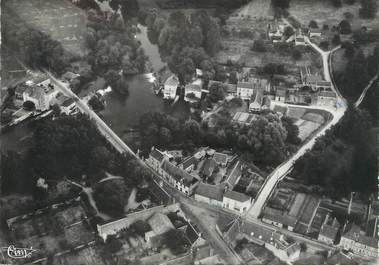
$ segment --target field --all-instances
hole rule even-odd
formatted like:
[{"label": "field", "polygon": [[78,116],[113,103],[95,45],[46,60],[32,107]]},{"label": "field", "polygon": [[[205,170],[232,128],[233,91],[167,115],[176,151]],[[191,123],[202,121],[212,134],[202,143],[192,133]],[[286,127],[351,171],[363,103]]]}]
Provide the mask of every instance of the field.
[{"label": "field", "polygon": [[68,1],[52,0],[47,1],[41,0],[9,0],[5,2],[5,8],[11,12],[18,15],[28,26],[45,33],[51,37],[51,38],[60,42],[66,50],[78,55],[84,55],[86,51],[84,44],[84,34],[86,30],[86,16],[85,12],[72,4]]},{"label": "field", "polygon": [[292,0],[290,5],[289,12],[294,17],[300,22],[307,27],[311,20],[315,20],[321,28],[325,24],[329,25],[329,29],[334,25],[338,25],[340,21],[344,19],[347,12],[351,13],[354,17],[351,21],[352,29],[358,29],[365,25],[368,28],[379,28],[379,19],[372,20],[368,20],[360,19],[359,16],[360,1],[356,1],[354,5],[343,4],[343,6],[339,8],[334,7],[330,1],[299,0]]}]

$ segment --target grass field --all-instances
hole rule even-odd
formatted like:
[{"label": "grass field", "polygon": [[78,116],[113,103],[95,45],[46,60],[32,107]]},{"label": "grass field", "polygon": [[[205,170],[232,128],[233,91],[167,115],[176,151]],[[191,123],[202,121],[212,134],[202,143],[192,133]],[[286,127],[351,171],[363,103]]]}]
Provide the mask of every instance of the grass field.
[{"label": "grass field", "polygon": [[86,30],[86,15],[84,11],[75,6],[70,1],[51,0],[47,1],[43,0],[9,0],[5,2],[4,6],[20,17],[28,26],[45,33],[51,37],[51,38],[60,42],[66,50],[78,55],[83,55],[86,53],[86,49],[84,45],[84,34]]}]

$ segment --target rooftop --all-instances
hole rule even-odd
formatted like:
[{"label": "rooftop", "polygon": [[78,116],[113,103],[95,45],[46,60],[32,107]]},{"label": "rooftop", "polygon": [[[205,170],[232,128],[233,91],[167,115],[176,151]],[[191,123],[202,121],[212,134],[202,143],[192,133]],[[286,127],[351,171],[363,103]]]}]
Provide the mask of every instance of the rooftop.
[{"label": "rooftop", "polygon": [[220,201],[224,200],[223,199],[224,188],[222,186],[218,185],[212,185],[204,183],[200,183],[197,188],[195,194],[215,200]]},{"label": "rooftop", "polygon": [[320,92],[319,96],[324,97],[336,98],[337,96],[335,92],[331,91],[324,91]]},{"label": "rooftop", "polygon": [[249,201],[251,198],[245,194],[233,191],[227,191],[226,193],[225,191],[224,197],[235,200],[235,201],[244,202]]},{"label": "rooftop", "polygon": [[68,107],[75,103],[75,100],[73,98],[69,98],[65,100],[62,104],[63,107]]},{"label": "rooftop", "polygon": [[198,164],[198,160],[193,156],[190,157],[183,161],[181,165],[184,168],[182,169],[186,169],[193,165],[196,166]]},{"label": "rooftop", "polygon": [[168,78],[167,79],[164,84],[166,87],[166,85],[169,86],[177,86],[179,85],[179,81],[177,77],[175,76],[177,75],[172,75]]},{"label": "rooftop", "polygon": [[177,181],[183,181],[183,183],[188,185],[194,182],[196,178],[188,173],[184,170],[178,167],[166,160],[165,160],[162,165],[162,169],[175,179]]},{"label": "rooftop", "polygon": [[221,164],[226,164],[228,162],[229,158],[229,156],[225,154],[217,152],[215,152],[213,157],[216,162],[216,163]]},{"label": "rooftop", "polygon": [[253,89],[253,84],[249,82],[238,82],[237,84],[237,88]]},{"label": "rooftop", "polygon": [[233,187],[237,182],[242,173],[242,170],[240,161],[238,161],[235,165],[232,171],[228,177],[226,181],[226,183]]},{"label": "rooftop", "polygon": [[278,222],[282,224],[294,227],[295,226],[297,221],[296,218],[293,217],[284,212],[270,207],[266,207],[263,215],[266,219]]},{"label": "rooftop", "polygon": [[148,223],[154,232],[155,234],[159,235],[164,233],[172,229],[176,229],[175,228],[170,220],[167,216],[167,215],[160,213],[155,213],[152,217],[148,219]]},{"label": "rooftop", "polygon": [[350,227],[350,228],[342,237],[349,239],[364,245],[374,248],[378,248],[378,239],[368,236],[362,234],[361,231],[360,227],[354,224]]},{"label": "rooftop", "polygon": [[152,151],[150,152],[150,156],[152,156],[152,157],[160,162],[164,159],[165,156],[164,155],[161,151],[153,147]]}]

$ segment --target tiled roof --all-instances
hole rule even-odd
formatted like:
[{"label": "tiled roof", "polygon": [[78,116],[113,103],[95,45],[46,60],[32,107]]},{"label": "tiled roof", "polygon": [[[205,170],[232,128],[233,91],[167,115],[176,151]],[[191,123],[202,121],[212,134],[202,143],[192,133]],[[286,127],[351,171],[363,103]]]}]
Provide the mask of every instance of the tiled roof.
[{"label": "tiled roof", "polygon": [[227,191],[226,193],[225,191],[224,197],[235,200],[235,201],[244,202],[249,201],[250,199],[250,197],[245,194],[233,191]]},{"label": "tiled roof", "polygon": [[265,219],[266,219],[280,223],[284,225],[286,225],[294,227],[295,226],[297,221],[295,217],[290,216],[284,212],[281,211],[273,208],[267,207],[266,207],[263,215]]},{"label": "tiled roof", "polygon": [[193,156],[192,156],[189,158],[182,162],[184,163],[180,164],[182,165],[183,169],[187,169],[188,168],[192,165],[195,165],[196,166],[198,162],[198,160]]},{"label": "tiled roof", "polygon": [[236,183],[239,177],[241,176],[242,172],[241,167],[241,163],[238,161],[234,167],[232,171],[228,177],[226,181],[226,183],[232,186],[234,186]]},{"label": "tiled roof", "polygon": [[197,188],[195,194],[201,195],[201,196],[209,198],[214,200],[221,201],[223,200],[223,196],[224,188],[221,186],[212,185],[204,183],[200,183]]},{"label": "tiled roof", "polygon": [[378,239],[361,234],[361,228],[356,225],[352,225],[348,232],[342,236],[346,238],[352,240],[361,244],[375,248],[378,248]]},{"label": "tiled roof", "polygon": [[163,170],[177,181],[183,181],[184,184],[188,184],[192,183],[195,179],[195,177],[188,173],[184,170],[176,166],[169,162],[170,161],[165,160],[161,166]]},{"label": "tiled roof", "polygon": [[177,86],[179,85],[179,81],[177,77],[174,75],[170,76],[165,82],[164,85],[171,86]]},{"label": "tiled roof", "polygon": [[322,97],[327,97],[336,98],[336,93],[332,91],[324,91],[320,92],[319,96]]},{"label": "tiled roof", "polygon": [[164,159],[164,154],[162,152],[155,148],[154,147],[150,153],[150,157],[151,155],[152,157],[160,162]]},{"label": "tiled roof", "polygon": [[238,82],[237,84],[237,88],[240,88],[253,89],[253,84],[249,82]]},{"label": "tiled roof", "polygon": [[216,163],[220,164],[224,164],[228,162],[228,155],[222,153],[216,152],[215,152],[213,157],[216,162]]}]

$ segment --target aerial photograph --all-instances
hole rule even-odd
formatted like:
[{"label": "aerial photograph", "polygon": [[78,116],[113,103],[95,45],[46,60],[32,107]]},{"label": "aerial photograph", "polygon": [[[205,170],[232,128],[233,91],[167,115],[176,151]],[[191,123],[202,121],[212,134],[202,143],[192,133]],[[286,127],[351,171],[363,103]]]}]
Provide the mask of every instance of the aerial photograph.
[{"label": "aerial photograph", "polygon": [[379,0],[1,0],[0,109],[0,265],[363,265],[379,265]]}]

